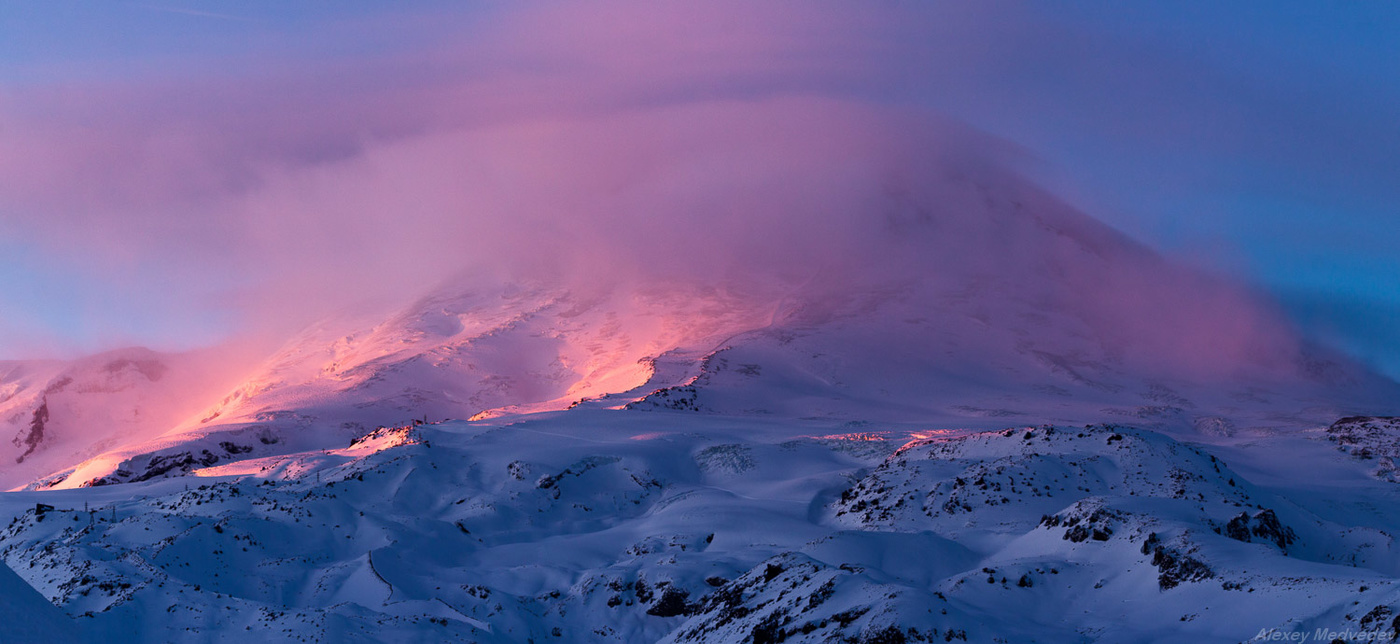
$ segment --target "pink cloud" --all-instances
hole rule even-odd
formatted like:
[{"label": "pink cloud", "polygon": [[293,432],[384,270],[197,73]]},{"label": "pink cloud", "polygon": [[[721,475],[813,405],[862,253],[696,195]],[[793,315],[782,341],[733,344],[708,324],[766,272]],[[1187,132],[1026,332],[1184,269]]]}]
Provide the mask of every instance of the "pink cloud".
[{"label": "pink cloud", "polygon": [[922,44],[915,25],[949,37],[938,48],[979,56],[983,44],[951,36],[920,11],[871,12],[850,5],[717,5],[533,5],[493,17],[489,27],[462,27],[462,41],[371,61],[291,65],[281,71],[47,87],[0,94],[0,221],[64,258],[95,272],[151,261],[190,275],[178,295],[241,311],[250,330],[291,327],[359,296],[414,295],[452,274],[560,275],[582,283],[733,280],[793,282],[821,273],[836,281],[909,280],[953,285],[985,276],[1058,275],[1055,288],[1030,294],[1084,319],[1131,358],[1179,371],[1214,373],[1243,362],[1297,351],[1288,328],[1240,289],[1170,266],[1025,184],[1013,169],[1025,160],[1016,147],[922,110],[886,105],[869,90],[898,82],[912,71],[898,59]]}]

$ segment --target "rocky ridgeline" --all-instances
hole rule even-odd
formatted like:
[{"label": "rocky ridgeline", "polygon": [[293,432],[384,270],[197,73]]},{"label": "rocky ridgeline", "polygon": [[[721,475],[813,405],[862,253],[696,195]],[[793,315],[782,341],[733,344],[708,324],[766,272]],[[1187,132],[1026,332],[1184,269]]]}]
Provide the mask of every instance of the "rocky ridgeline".
[{"label": "rocky ridgeline", "polygon": [[1274,511],[1270,509],[1265,509],[1251,515],[1243,512],[1231,519],[1224,528],[1223,534],[1229,538],[1248,543],[1255,541],[1274,544],[1286,554],[1288,547],[1297,541],[1297,535],[1293,529],[1281,524]]},{"label": "rocky ridgeline", "polygon": [[1327,439],[1337,445],[1338,449],[1357,459],[1374,463],[1372,474],[1380,479],[1392,482],[1400,482],[1400,465],[1396,465],[1400,457],[1400,417],[1353,416],[1340,419],[1331,425],[1326,432]]},{"label": "rocky ridgeline", "polygon": [[[970,627],[975,640],[985,635],[962,614],[949,615],[949,601],[936,594],[912,588],[878,584],[854,566],[832,567],[795,552],[770,558],[702,599],[691,608],[693,616],[663,641],[669,644],[712,642],[752,642],[756,644],[839,642],[855,644],[902,644],[906,642],[935,642],[968,641]],[[902,625],[909,620],[918,625]]]},{"label": "rocky ridgeline", "polygon": [[[698,365],[698,374],[682,383],[657,389],[643,397],[626,404],[625,408],[629,410],[664,410],[701,412],[710,410],[700,402],[701,390],[717,376],[729,370],[729,359],[725,357],[726,347],[712,352],[701,358]],[[756,365],[742,365],[739,369],[739,373],[751,376],[757,375],[760,368]]]},{"label": "rocky ridgeline", "polygon": [[[79,487],[96,487],[186,475],[198,469],[250,459],[284,455],[288,452],[288,443],[295,445],[309,419],[289,412],[271,412],[258,423],[227,428],[162,449],[132,456],[123,460],[112,473],[82,482]],[[422,437],[415,428],[422,424],[419,420],[403,425],[381,426],[367,432],[354,426],[341,426],[340,431],[356,431],[347,448],[381,450],[399,446],[423,443]],[[49,484],[56,485],[64,480],[66,474],[52,479]]]},{"label": "rocky ridgeline", "polygon": [[1043,514],[1052,514],[1087,497],[1144,497],[1173,499],[1198,504],[1245,506],[1254,502],[1248,485],[1216,457],[1160,434],[1107,425],[1072,428],[1045,426],[980,433],[958,438],[925,440],[908,444],[841,496],[834,508],[838,517],[853,524],[907,529],[962,528],[990,522],[1032,528]]},{"label": "rocky ridgeline", "polygon": [[[258,424],[218,433],[161,450],[137,455],[123,460],[111,474],[90,479],[81,483],[80,487],[93,487],[146,481],[159,478],[184,475],[194,470],[224,463],[263,456],[276,451],[276,446],[283,441],[280,432],[271,425]],[[63,479],[55,479],[55,484]]]},{"label": "rocky ridgeline", "polygon": [[[1215,456],[1160,434],[1111,425],[1071,428],[1047,426],[1022,428],[919,441],[905,446],[840,496],[833,506],[836,520],[867,529],[913,532],[930,530],[972,543],[988,533],[1016,536],[1028,551],[1049,557],[1068,548],[1080,553],[1075,558],[1137,561],[1133,568],[1154,576],[1161,591],[1223,577],[1201,544],[1223,537],[1246,543],[1268,544],[1284,556],[1300,540],[1294,529],[1284,524],[1274,510],[1261,506],[1264,495]],[[1225,587],[1241,588],[1244,584],[1224,577]],[[1036,538],[1037,532],[1048,532],[1049,539]],[[1029,586],[1034,580],[1028,576],[1019,583]]]},{"label": "rocky ridgeline", "polygon": [[627,403],[624,407],[629,410],[663,410],[686,411],[701,411],[702,409],[698,402],[699,393],[695,385],[679,385],[655,390],[640,400]]}]

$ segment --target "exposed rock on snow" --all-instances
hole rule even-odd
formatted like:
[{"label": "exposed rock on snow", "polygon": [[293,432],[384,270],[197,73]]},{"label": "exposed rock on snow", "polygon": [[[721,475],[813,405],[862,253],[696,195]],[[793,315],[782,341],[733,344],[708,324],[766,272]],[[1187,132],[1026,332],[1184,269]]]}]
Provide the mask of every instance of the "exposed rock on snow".
[{"label": "exposed rock on snow", "polygon": [[1400,441],[1400,417],[1351,416],[1338,420],[1327,429],[1327,439],[1335,443],[1339,449],[1357,459],[1374,463],[1372,474],[1378,478],[1392,482],[1400,482]]}]

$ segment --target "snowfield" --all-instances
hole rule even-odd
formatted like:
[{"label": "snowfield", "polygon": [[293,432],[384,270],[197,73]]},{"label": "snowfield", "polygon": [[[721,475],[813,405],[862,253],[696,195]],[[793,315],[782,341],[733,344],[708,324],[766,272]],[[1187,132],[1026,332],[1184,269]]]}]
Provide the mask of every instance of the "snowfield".
[{"label": "snowfield", "polygon": [[[345,447],[250,459],[193,470],[186,476],[95,488],[6,494],[3,508],[15,517],[0,534],[3,560],[94,640],[189,641],[324,641],[600,642],[1247,641],[1269,628],[1297,631],[1395,628],[1400,558],[1390,527],[1400,520],[1394,484],[1367,476],[1367,465],[1332,447],[1320,429],[1277,444],[1237,438],[1226,450],[1120,425],[1021,427],[999,431],[941,431],[883,422],[851,433],[845,423],[722,417],[679,411],[576,409],[380,429]],[[1319,482],[1304,476],[1254,481],[1244,472],[1280,465],[1293,471],[1313,460],[1334,476]]]}]

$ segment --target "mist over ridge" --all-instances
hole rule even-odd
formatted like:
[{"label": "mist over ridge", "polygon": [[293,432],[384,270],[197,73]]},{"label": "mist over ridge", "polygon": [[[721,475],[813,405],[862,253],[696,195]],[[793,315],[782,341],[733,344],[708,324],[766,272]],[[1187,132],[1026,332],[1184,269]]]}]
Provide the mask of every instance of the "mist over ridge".
[{"label": "mist over ridge", "polygon": [[[638,363],[740,334],[869,317],[869,332],[831,338],[866,358],[851,379],[881,379],[886,359],[948,378],[1013,389],[1087,368],[1125,377],[1205,383],[1261,381],[1332,387],[1375,379],[1365,367],[1318,347],[1265,295],[1239,281],[1182,265],[1070,206],[1034,180],[1044,162],[1025,149],[934,109],[917,91],[1005,62],[959,26],[996,24],[1001,9],[955,13],[900,8],[883,14],[835,4],[811,13],[789,5],[718,4],[709,9],[606,3],[588,9],[558,6],[497,7],[472,22],[453,15],[403,17],[397,26],[423,37],[411,46],[344,57],[304,56],[277,66],[283,42],[262,53],[220,54],[220,68],[151,66],[129,61],[111,82],[63,74],[0,91],[0,174],[10,186],[0,220],[74,275],[108,287],[100,302],[77,296],[64,305],[97,312],[114,300],[159,324],[154,348],[171,353],[216,344],[201,379],[238,391],[285,385],[344,386],[349,363],[370,371],[390,356],[414,360],[414,315],[438,316],[448,328],[472,312],[423,310],[438,296],[455,306],[482,296],[488,320],[501,302],[481,294],[534,292],[525,309],[562,317],[531,322],[548,342],[521,355],[560,356],[561,369],[544,359],[527,394],[487,397],[493,404],[567,404],[569,395],[640,386],[648,377]],[[98,350],[137,343],[124,319],[78,314]],[[570,345],[574,310],[591,311],[609,339]],[[375,28],[349,19],[302,44],[315,47]],[[270,377],[286,355],[311,356],[291,369],[309,381]],[[85,354],[52,338],[30,344],[42,353]],[[449,333],[433,351],[457,351],[475,336]],[[376,355],[347,338],[371,338]],[[610,345],[595,360],[582,346]],[[545,43],[527,37],[542,30],[555,35]],[[249,418],[279,409],[249,407]],[[231,393],[202,394],[211,404]]]},{"label": "mist over ridge", "polygon": [[[1039,294],[1145,354],[1181,362],[1191,355],[1229,361],[1243,353],[1287,355],[1291,325],[1249,289],[1198,276],[1140,257],[1151,252],[1064,206],[1018,176],[1044,162],[1015,145],[938,112],[916,96],[928,86],[1005,63],[963,28],[994,24],[1010,15],[1006,6],[957,12],[897,8],[878,13],[832,3],[820,11],[727,2],[702,9],[605,3],[587,9],[555,6],[494,7],[473,21],[445,12],[398,18],[397,27],[421,36],[414,46],[345,58],[308,56],[271,66],[291,43],[279,42],[261,54],[219,54],[220,69],[126,63],[112,83],[61,75],[0,92],[0,172],[12,187],[0,219],[77,274],[105,283],[112,297],[81,305],[134,307],[124,318],[81,316],[89,347],[104,349],[139,343],[132,320],[158,323],[156,349],[176,350],[228,340],[249,340],[264,353],[309,323],[366,299],[403,303],[463,274],[476,281],[538,278],[572,285],[698,283],[796,284],[811,278],[953,282],[1050,270],[1065,278],[1061,291]],[[1045,236],[986,205],[996,199],[1015,202],[1091,251],[1075,259],[1060,233]],[[372,30],[368,23],[346,19],[303,44],[312,48]],[[76,349],[32,335],[37,353],[74,355]],[[1116,248],[1108,271],[1081,260]],[[544,28],[556,35],[543,44],[527,37]]]}]

